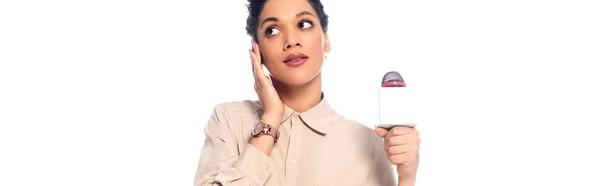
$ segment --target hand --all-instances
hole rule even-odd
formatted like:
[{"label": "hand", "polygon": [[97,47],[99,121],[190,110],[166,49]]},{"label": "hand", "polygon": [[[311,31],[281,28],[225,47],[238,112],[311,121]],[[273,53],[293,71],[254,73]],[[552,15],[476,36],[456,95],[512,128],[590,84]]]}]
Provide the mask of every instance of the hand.
[{"label": "hand", "polygon": [[420,141],[419,132],[415,128],[409,127],[397,126],[388,131],[382,128],[378,128],[374,131],[377,135],[384,138],[384,148],[392,165],[397,165],[397,173],[400,181],[399,182],[401,186],[403,182],[407,185],[414,185],[414,183],[419,163],[419,155]]},{"label": "hand", "polygon": [[252,41],[252,48],[249,52],[251,58],[253,70],[254,77],[255,81],[254,88],[264,108],[264,112],[262,118],[266,123],[276,128],[279,128],[280,122],[284,112],[284,106],[277,92],[274,87],[270,78],[264,73],[262,64],[261,60],[260,51],[258,44],[254,41]]}]

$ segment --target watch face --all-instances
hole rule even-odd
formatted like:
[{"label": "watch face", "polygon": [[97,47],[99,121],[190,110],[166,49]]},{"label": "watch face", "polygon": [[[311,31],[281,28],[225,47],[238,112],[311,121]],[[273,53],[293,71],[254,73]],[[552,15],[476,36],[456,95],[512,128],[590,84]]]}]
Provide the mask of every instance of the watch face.
[{"label": "watch face", "polygon": [[255,124],[252,133],[253,131],[252,135],[258,135],[262,131],[264,127],[264,123],[260,121]]}]

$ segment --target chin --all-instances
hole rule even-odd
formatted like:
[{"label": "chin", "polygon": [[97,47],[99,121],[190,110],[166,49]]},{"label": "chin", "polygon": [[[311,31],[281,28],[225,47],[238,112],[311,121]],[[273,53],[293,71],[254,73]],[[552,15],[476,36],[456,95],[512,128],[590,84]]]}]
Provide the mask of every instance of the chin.
[{"label": "chin", "polygon": [[284,72],[281,76],[277,76],[276,79],[277,79],[284,84],[289,85],[296,86],[306,84],[310,82],[320,73],[319,71],[315,72],[299,71],[295,72]]}]

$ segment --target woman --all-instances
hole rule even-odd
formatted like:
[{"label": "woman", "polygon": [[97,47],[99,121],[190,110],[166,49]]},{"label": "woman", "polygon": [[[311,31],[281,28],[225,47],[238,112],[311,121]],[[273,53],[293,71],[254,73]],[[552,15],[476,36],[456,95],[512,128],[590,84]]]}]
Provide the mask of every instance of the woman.
[{"label": "woman", "polygon": [[[210,119],[205,128],[206,138],[199,163],[194,185],[271,185],[275,186],[296,185],[414,185],[418,163],[418,154],[420,139],[416,129],[405,127],[396,127],[389,131],[379,128],[374,131],[361,124],[339,115],[328,105],[321,88],[321,68],[323,64],[325,53],[331,51],[327,33],[327,18],[320,0],[249,0],[249,14],[246,30],[252,38],[252,47],[249,51],[252,63],[255,80],[255,90],[260,100],[222,103],[215,106]],[[392,165],[398,165],[395,172],[400,180],[396,183]],[[269,78],[263,71],[263,64],[271,73]]]}]

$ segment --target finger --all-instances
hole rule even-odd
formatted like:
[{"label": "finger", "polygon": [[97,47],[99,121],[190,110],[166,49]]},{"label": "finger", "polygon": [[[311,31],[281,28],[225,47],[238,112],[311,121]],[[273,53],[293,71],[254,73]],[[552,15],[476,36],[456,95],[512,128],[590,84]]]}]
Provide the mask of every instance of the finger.
[{"label": "finger", "polygon": [[418,146],[419,145],[421,140],[418,134],[418,132],[414,132],[409,134],[403,135],[393,136],[389,136],[384,140],[385,142],[385,147],[384,145],[385,150],[387,150],[392,146],[401,145],[414,144]]},{"label": "finger", "polygon": [[253,49],[252,48],[248,50],[248,53],[250,58],[252,70],[253,75],[255,70],[254,65],[254,58],[252,54],[253,53]]},{"label": "finger", "polygon": [[416,129],[411,127],[399,126],[395,126],[397,127],[393,127],[390,131],[390,134],[388,135],[393,136],[406,135],[411,133],[416,132]]},{"label": "finger", "polygon": [[258,45],[254,40],[252,43],[254,51],[252,53],[253,59],[254,57],[253,64],[256,72],[256,76],[258,80],[258,82],[262,84],[267,83],[267,79],[264,77],[266,76],[263,70],[263,68],[260,55],[260,50]]},{"label": "finger", "polygon": [[252,70],[254,80],[255,78],[255,83],[257,83],[256,69],[255,64],[255,58],[253,53],[253,49],[249,49],[249,57],[250,55]]},{"label": "finger", "polygon": [[408,153],[405,153],[403,154],[389,155],[388,158],[391,164],[395,165],[399,165],[404,163],[406,162]]},{"label": "finger", "polygon": [[389,147],[389,148],[387,151],[388,155],[395,155],[407,153],[416,152],[418,148],[418,146],[414,144],[408,144],[404,145],[398,145]]},{"label": "finger", "polygon": [[418,165],[419,161],[419,157],[418,153],[403,153],[405,154],[400,154],[388,156],[388,160],[389,159],[391,164],[401,166],[410,167],[416,165]]},{"label": "finger", "polygon": [[270,77],[270,76],[265,76],[269,84],[270,82],[272,85],[272,81]]},{"label": "finger", "polygon": [[380,128],[376,128],[375,131],[376,135],[380,137],[384,137],[387,133],[388,131],[386,129]]},{"label": "finger", "polygon": [[386,141],[389,146],[402,145],[413,143],[419,144],[418,143],[420,139],[415,133],[411,133],[411,134],[404,135],[394,136],[389,137]]},{"label": "finger", "polygon": [[255,93],[257,93],[258,95],[259,91],[258,84],[256,82],[256,78],[255,81],[254,87]]}]

